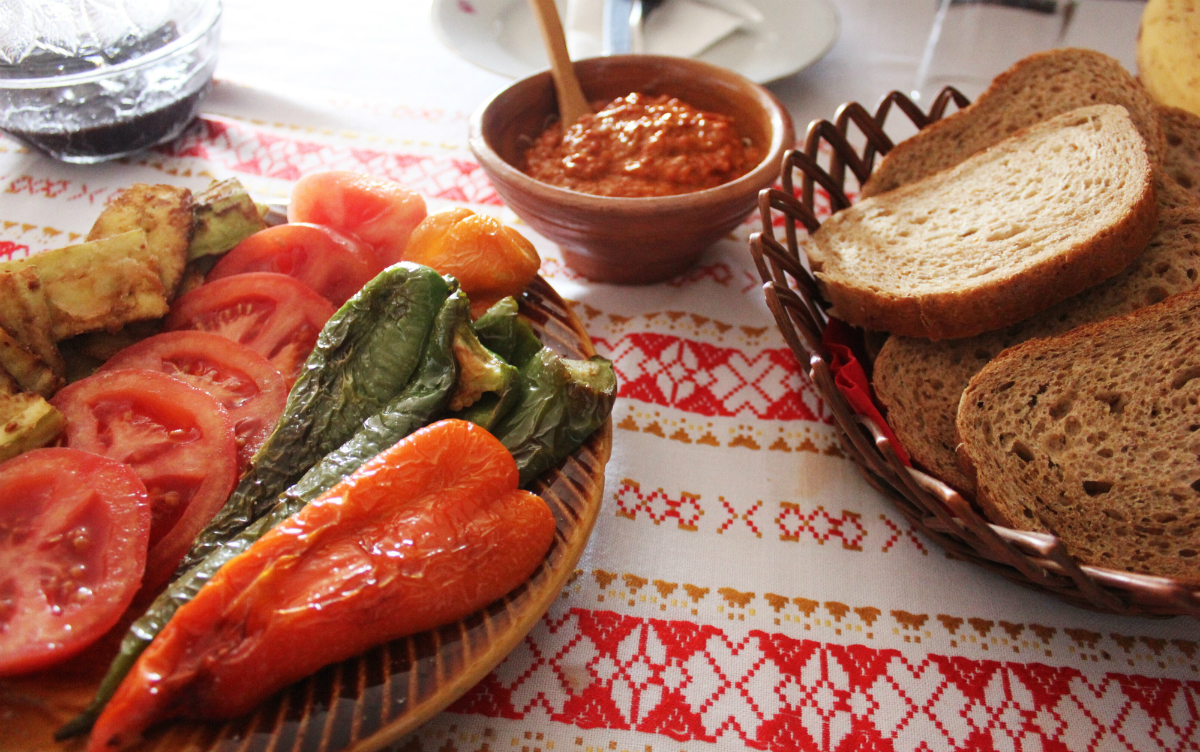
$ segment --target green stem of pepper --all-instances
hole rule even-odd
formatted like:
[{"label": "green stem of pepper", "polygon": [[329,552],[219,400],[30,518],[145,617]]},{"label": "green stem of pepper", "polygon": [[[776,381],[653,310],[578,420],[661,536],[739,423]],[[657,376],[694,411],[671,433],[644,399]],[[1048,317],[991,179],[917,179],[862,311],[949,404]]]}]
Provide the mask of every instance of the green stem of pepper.
[{"label": "green stem of pepper", "polygon": [[481,344],[510,364],[518,368],[522,367],[544,347],[530,325],[518,315],[518,302],[511,296],[502,299],[493,305],[473,323],[473,329]]}]

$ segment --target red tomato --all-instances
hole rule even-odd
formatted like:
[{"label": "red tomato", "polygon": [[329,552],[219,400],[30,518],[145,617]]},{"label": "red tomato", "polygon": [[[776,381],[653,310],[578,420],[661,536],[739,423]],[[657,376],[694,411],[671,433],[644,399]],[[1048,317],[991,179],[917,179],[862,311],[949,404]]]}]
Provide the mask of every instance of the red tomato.
[{"label": "red tomato", "polygon": [[289,388],[298,375],[322,328],[335,311],[334,306],[310,288],[286,275],[266,272],[251,272],[221,279],[204,285],[178,298],[173,304],[164,324],[166,331],[189,329],[213,332],[245,345],[266,358],[282,373]]},{"label": "red tomato", "polygon": [[426,205],[420,195],[399,183],[365,174],[342,171],[332,171],[305,176],[296,183],[291,193],[288,210],[288,222],[308,222],[329,226],[362,239],[374,248],[385,267],[400,261],[412,230],[426,217]]},{"label": "red tomato", "polygon": [[274,428],[283,411],[287,397],[287,388],[281,373],[261,355],[223,336],[207,332],[183,330],[155,335],[118,352],[102,366],[101,371],[136,368],[160,371],[191,384],[212,396],[225,408],[232,423],[238,449],[238,466],[243,470]]},{"label": "red tomato", "polygon": [[378,261],[374,249],[361,240],[320,225],[297,223],[280,225],[263,230],[243,240],[217,263],[207,277],[208,282],[246,272],[276,272],[295,278],[337,306],[341,305],[384,268]]},{"label": "red tomato", "polygon": [[0,675],[10,675],[44,668],[83,650],[115,624],[139,588],[146,561],[146,550],[150,527],[150,508],[145,487],[133,470],[125,464],[76,449],[50,448],[30,451],[0,465],[0,615]]},{"label": "red tomato", "polygon": [[213,397],[194,387],[158,371],[131,369],[100,372],[63,388],[51,401],[66,417],[65,437],[68,447],[88,451],[130,464],[145,485],[150,498],[151,524],[144,586],[151,590],[165,583],[197,534],[226,501],[238,477],[236,441],[227,413]]}]

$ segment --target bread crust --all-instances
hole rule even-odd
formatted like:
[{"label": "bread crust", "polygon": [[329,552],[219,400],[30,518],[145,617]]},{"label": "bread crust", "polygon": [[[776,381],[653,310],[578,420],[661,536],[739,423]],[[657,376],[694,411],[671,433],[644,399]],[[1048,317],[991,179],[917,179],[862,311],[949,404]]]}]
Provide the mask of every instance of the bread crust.
[{"label": "bread crust", "polygon": [[956,422],[959,456],[964,473],[977,484],[976,500],[992,522],[1016,529],[1053,533],[1063,541],[1073,557],[1082,563],[1177,579],[1187,585],[1200,585],[1200,408],[1200,290],[1193,290],[1127,315],[1080,327],[1060,336],[1027,341],[1005,351],[972,379],[962,397]]},{"label": "bread crust", "polygon": [[1092,50],[1073,48],[1062,48],[1033,54],[1021,60],[995,78],[991,84],[971,105],[926,127],[894,147],[878,165],[860,191],[863,198],[881,194],[953,166],[1024,128],[1076,108],[1096,104],[1115,104],[1125,107],[1145,140],[1151,160],[1156,166],[1161,164],[1165,141],[1158,117],[1156,104],[1144,87],[1113,58]]},{"label": "bread crust", "polygon": [[[1158,212],[1151,164],[1143,143],[1123,107],[1105,105],[1077,109],[1036,125],[946,171],[843,210],[826,221],[813,236],[808,252],[810,264],[834,315],[863,328],[937,340],[967,337],[1013,324],[1120,272],[1140,253],[1154,231]],[[1072,158],[1057,141],[1061,133],[1063,139],[1084,138],[1083,148],[1111,161],[1104,165],[1123,185],[1108,192],[1103,225],[1091,223],[1097,201],[1085,196],[1071,227],[1047,226],[1058,219],[1025,216],[1028,200],[999,205],[1010,184],[994,185],[997,171],[1036,184],[1063,178],[1056,173]],[[958,226],[952,212],[964,207],[963,215],[988,213],[998,205],[1003,221],[1035,225],[1036,230],[988,244],[981,238],[945,235],[972,226],[966,217]],[[953,255],[965,269],[954,273],[952,287],[933,277]],[[885,274],[879,268],[890,260],[913,267],[920,284],[911,283],[903,273]],[[1040,162],[1044,151],[1054,152],[1059,158],[1050,168]],[[1028,234],[1048,238],[1030,244]],[[991,263],[986,275],[974,270]],[[1012,162],[1021,162],[1014,175]],[[925,237],[942,238],[931,244]]]}]

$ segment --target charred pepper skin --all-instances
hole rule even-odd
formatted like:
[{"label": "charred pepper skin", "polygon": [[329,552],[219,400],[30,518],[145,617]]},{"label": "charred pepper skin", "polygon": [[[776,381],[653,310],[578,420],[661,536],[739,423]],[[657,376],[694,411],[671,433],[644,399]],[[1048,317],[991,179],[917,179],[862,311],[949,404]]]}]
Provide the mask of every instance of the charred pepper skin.
[{"label": "charred pepper skin", "polygon": [[520,483],[523,488],[544,471],[552,467],[576,449],[607,420],[615,401],[617,382],[611,362],[597,355],[586,361],[561,358],[544,347],[520,369],[520,395],[516,404],[497,422],[492,431],[512,453],[520,471]]},{"label": "charred pepper skin", "polygon": [[469,316],[469,303],[462,291],[456,291],[447,300],[434,323],[421,363],[407,386],[391,403],[365,421],[351,439],[318,462],[294,485],[281,495],[273,513],[282,504],[290,504],[295,507],[289,515],[339,482],[366,462],[429,422],[444,409],[454,390],[459,373],[453,349],[454,333]]},{"label": "charred pepper skin", "polygon": [[510,296],[497,302],[473,323],[474,332],[483,346],[520,370],[505,392],[486,394],[479,403],[450,416],[466,419],[488,428],[504,443],[517,461],[523,487],[574,451],[607,420],[615,401],[617,385],[612,363],[597,355],[586,361],[562,358],[543,346],[528,323],[518,315],[518,302]]}]

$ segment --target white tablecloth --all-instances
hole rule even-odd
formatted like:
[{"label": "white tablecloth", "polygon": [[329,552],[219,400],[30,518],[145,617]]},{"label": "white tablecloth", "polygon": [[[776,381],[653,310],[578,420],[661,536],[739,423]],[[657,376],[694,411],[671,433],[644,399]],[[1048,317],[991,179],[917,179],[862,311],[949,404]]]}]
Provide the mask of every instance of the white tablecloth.
[{"label": "white tablecloth", "polygon": [[[521,647],[463,699],[399,745],[404,750],[638,750],[772,749],[839,750],[1200,750],[1200,628],[1195,620],[1119,618],[1079,610],[955,560],[910,528],[841,454],[827,411],[787,349],[766,308],[744,239],[753,225],[713,247],[690,273],[649,288],[589,284],[561,264],[558,250],[505,210],[466,148],[467,118],[482,101],[509,81],[471,66],[435,40],[426,3],[347,0],[337,3],[228,0],[217,82],[204,108],[205,120],[169,149],[107,166],[75,167],[54,163],[0,139],[0,250],[22,253],[63,244],[85,233],[105,200],[131,181],[170,182],[200,189],[213,177],[238,176],[259,198],[283,198],[300,175],[326,169],[355,169],[393,178],[422,191],[433,210],[460,204],[495,214],[533,239],[544,260],[542,273],[572,303],[602,353],[613,359],[621,382],[604,507],[575,579]],[[830,55],[806,71],[770,85],[802,127],[850,98],[872,104],[890,88],[909,88],[934,8],[934,0],[841,0],[842,35]],[[1095,0],[1083,4],[1071,41],[1103,49],[1131,67],[1139,3]]]}]

